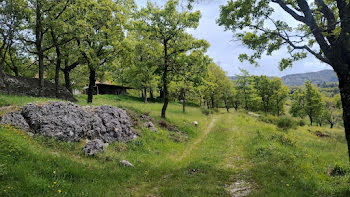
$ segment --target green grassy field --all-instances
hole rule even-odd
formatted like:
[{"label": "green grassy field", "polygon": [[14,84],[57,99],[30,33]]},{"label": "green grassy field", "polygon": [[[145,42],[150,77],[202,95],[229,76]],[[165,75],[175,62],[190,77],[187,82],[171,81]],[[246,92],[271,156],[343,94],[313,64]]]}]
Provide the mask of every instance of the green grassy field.
[{"label": "green grassy field", "polygon": [[[125,143],[111,143],[105,153],[93,158],[86,157],[80,152],[85,143],[66,143],[40,137],[32,137],[21,131],[6,126],[0,127],[0,196],[230,196],[238,183],[244,183],[244,189],[250,190],[249,196],[350,196],[350,167],[348,163],[346,144],[342,129],[331,129],[316,127],[301,127],[287,131],[279,130],[273,125],[261,122],[243,112],[235,112],[227,113],[223,110],[208,116],[202,114],[200,108],[188,106],[186,114],[182,113],[182,105],[175,103],[171,103],[167,112],[167,120],[178,127],[183,132],[177,133],[160,129],[158,134],[138,127],[140,137],[133,141]],[[144,104],[137,98],[110,96],[95,96],[94,105],[108,104],[131,110],[138,114],[149,112],[156,121],[160,119],[161,102]],[[0,100],[3,106],[20,106],[30,102],[45,102],[49,99],[8,96],[1,95]],[[125,168],[118,162],[125,159],[134,164],[135,168]],[[320,138],[314,134],[316,129],[331,136]],[[16,108],[17,107],[1,107],[0,115]],[[86,96],[79,96],[78,104],[85,105]],[[195,120],[199,122],[198,128],[192,125]]]}]

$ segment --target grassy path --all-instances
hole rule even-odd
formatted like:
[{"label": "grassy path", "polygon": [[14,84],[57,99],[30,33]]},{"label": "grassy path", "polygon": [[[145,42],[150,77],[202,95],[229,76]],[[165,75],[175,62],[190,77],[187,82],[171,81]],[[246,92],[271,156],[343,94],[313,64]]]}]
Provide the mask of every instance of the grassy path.
[{"label": "grassy path", "polygon": [[192,152],[195,147],[196,149],[197,144],[201,143],[203,140],[208,134],[212,129],[216,120],[216,116],[215,118],[214,116],[209,125],[204,131],[194,142],[189,145],[189,147],[187,147],[183,153],[177,160],[179,161],[183,160],[183,158],[188,156]]},{"label": "grassy path", "polygon": [[[350,196],[350,176],[343,130],[314,127],[301,127],[287,131],[278,130],[275,125],[264,123],[241,112],[219,113],[208,116],[203,115],[198,107],[188,107],[187,113],[182,113],[182,104],[173,103],[169,106],[168,121],[184,132],[175,133],[160,128],[158,133],[139,127],[140,137],[133,141],[125,143],[111,143],[103,154],[93,158],[86,157],[80,152],[85,143],[67,143],[40,137],[33,137],[12,128],[0,127],[0,196],[182,196],[244,196],[249,192],[248,196]],[[158,103],[145,104],[135,98],[108,96],[96,96],[94,105],[110,105],[127,108],[136,111],[138,116],[142,113],[150,113],[155,120],[160,120],[159,113],[162,106]],[[9,96],[4,98],[8,104],[14,107],[23,105],[30,102],[38,102],[39,98]],[[118,162],[125,159],[134,164],[135,168],[125,168]],[[321,138],[310,132],[318,130],[328,134],[329,138]],[[343,174],[331,176],[329,172],[337,165]],[[0,115],[8,111],[8,107],[0,109]],[[86,98],[80,97],[80,104],[84,105]],[[197,128],[193,124],[193,120],[200,123]]]}]

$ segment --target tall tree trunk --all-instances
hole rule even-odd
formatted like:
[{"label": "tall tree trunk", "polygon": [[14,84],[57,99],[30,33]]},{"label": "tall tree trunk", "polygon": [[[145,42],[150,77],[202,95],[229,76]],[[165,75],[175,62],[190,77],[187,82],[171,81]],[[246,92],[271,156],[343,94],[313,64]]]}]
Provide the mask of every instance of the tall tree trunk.
[{"label": "tall tree trunk", "polygon": [[334,126],[334,123],[332,121],[330,124],[330,125],[331,130]]},{"label": "tall tree trunk", "polygon": [[150,99],[153,100],[154,99],[153,90],[151,87],[149,91],[150,93]]},{"label": "tall tree trunk", "polygon": [[6,53],[6,49],[4,52],[5,47],[5,43],[3,43],[1,48],[0,49],[0,55],[3,52],[4,53],[0,60],[0,84],[2,83],[7,91],[8,94],[10,94],[10,91],[9,86],[7,82],[6,75],[3,70],[3,64],[5,61]]},{"label": "tall tree trunk", "polygon": [[162,79],[163,81],[163,86],[164,96],[163,94],[164,101],[163,108],[162,106],[161,118],[165,119],[166,117],[166,111],[169,101],[168,83],[167,81],[168,75],[168,62],[169,64],[168,55],[168,49],[167,40],[164,40],[163,45],[164,43],[164,67]]},{"label": "tall tree trunk", "polygon": [[313,119],[311,115],[308,115],[310,120],[310,124],[312,127],[313,123]]},{"label": "tall tree trunk", "polygon": [[65,86],[67,90],[73,94],[71,83],[70,76],[70,71],[66,69],[63,69],[63,71],[65,79]]},{"label": "tall tree trunk", "polygon": [[93,99],[93,94],[95,86],[96,80],[96,72],[95,68],[94,68],[91,66],[89,66],[90,73],[89,80],[88,95],[87,103],[88,101],[88,103],[92,103]]},{"label": "tall tree trunk", "polygon": [[166,111],[169,101],[168,89],[167,78],[167,65],[166,67],[163,74],[163,97],[164,101],[161,114],[161,118],[166,118]]},{"label": "tall tree trunk", "polygon": [[147,88],[144,88],[144,103],[147,103]]},{"label": "tall tree trunk", "polygon": [[229,112],[229,108],[227,104],[227,100],[225,99],[224,100],[225,107],[227,111],[228,112]]},{"label": "tall tree trunk", "polygon": [[200,103],[200,107],[202,107],[202,97],[200,93],[199,97]]},{"label": "tall tree trunk", "polygon": [[43,96],[44,80],[44,53],[42,49],[43,30],[42,23],[41,8],[41,4],[39,0],[37,0],[36,3],[36,18],[35,33],[36,39],[35,43],[36,47],[36,51],[38,56],[39,76],[39,89],[38,96]]},{"label": "tall tree trunk", "polygon": [[339,87],[341,95],[342,104],[343,110],[343,117],[345,132],[345,134],[348,146],[348,151],[349,159],[350,161],[350,69],[346,69],[346,71],[340,71],[337,72],[339,80]]},{"label": "tall tree trunk", "polygon": [[13,56],[11,51],[10,49],[9,54],[12,67],[11,65],[10,68],[14,73],[17,78],[19,76],[19,72],[18,68],[15,63],[13,59]]},{"label": "tall tree trunk", "polygon": [[211,96],[211,104],[212,106],[210,107],[215,108],[214,96]]}]

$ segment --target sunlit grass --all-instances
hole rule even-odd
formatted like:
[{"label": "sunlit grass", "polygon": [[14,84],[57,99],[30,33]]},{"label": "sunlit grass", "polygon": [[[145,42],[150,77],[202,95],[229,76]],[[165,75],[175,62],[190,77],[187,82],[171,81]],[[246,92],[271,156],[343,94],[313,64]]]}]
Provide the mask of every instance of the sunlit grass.
[{"label": "sunlit grass", "polygon": [[[37,136],[32,137],[19,130],[6,126],[0,127],[0,196],[148,196],[230,196],[227,187],[240,180],[248,182],[253,190],[250,195],[255,196],[349,196],[349,172],[334,177],[329,174],[336,165],[350,170],[346,150],[346,143],[342,129],[332,129],[306,126],[284,131],[271,124],[264,123],[241,112],[224,113],[222,109],[219,113],[208,116],[202,114],[198,107],[188,107],[186,113],[182,114],[182,105],[175,103],[171,103],[167,115],[167,120],[177,126],[188,139],[181,141],[175,140],[172,132],[161,129],[156,133],[137,127],[140,137],[134,141],[126,143],[111,143],[104,153],[92,158],[84,156],[81,151],[85,141],[74,143],[61,142]],[[157,122],[160,118],[161,103],[143,103],[141,99],[125,96],[104,96],[95,96],[93,105],[112,105],[136,111],[136,116],[148,112]],[[10,105],[21,106],[29,102],[45,102],[49,99],[28,97],[1,96],[2,100]],[[120,165],[119,161],[125,159],[134,164],[135,168],[126,168]],[[331,137],[321,138],[312,133],[318,129]],[[85,105],[86,95],[78,96],[78,104]],[[213,126],[208,132],[207,127],[214,118]],[[198,128],[192,124],[195,120],[199,122]]]}]

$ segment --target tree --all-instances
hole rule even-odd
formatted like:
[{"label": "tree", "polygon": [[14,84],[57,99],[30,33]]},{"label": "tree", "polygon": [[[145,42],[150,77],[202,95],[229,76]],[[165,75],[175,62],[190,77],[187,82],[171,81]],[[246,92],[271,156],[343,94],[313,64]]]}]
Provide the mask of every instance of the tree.
[{"label": "tree", "polygon": [[143,8],[141,11],[141,24],[145,31],[150,32],[150,39],[155,39],[161,44],[162,52],[162,62],[159,69],[159,72],[161,76],[164,103],[162,108],[161,117],[166,118],[166,111],[169,101],[169,93],[168,86],[171,80],[170,81],[169,75],[175,75],[177,70],[176,68],[178,65],[175,60],[179,54],[184,53],[191,50],[198,49],[206,50],[209,45],[206,41],[193,38],[190,34],[186,33],[186,30],[190,28],[196,28],[198,25],[200,17],[200,11],[194,12],[178,12],[177,8],[178,4],[178,0],[169,0],[162,9],[152,3],[148,2],[147,8]]},{"label": "tree", "polygon": [[271,99],[274,93],[273,89],[272,88],[272,83],[270,79],[266,76],[262,75],[254,78],[255,79],[254,88],[256,89],[257,95],[261,98],[263,109],[265,113],[268,113],[271,108],[271,106],[270,106],[272,102]]},{"label": "tree", "polygon": [[330,128],[333,128],[336,123],[340,121],[341,121],[341,111],[339,107],[337,107],[337,96],[335,96],[331,98],[327,97],[324,98],[325,103],[324,118],[325,121],[330,124]]},{"label": "tree", "polygon": [[105,65],[112,62],[115,60],[121,42],[124,38],[124,33],[123,31],[129,12],[128,6],[129,0],[115,2],[111,0],[97,1],[90,0],[88,1],[82,1],[80,4],[82,9],[80,10],[78,23],[77,42],[81,53],[89,69],[89,76],[88,97],[87,102],[91,103],[93,99],[93,93],[96,81],[97,72]]},{"label": "tree", "polygon": [[[12,68],[16,75],[18,75],[18,70],[15,69],[18,67],[13,67],[14,59],[14,45],[18,39],[18,35],[21,30],[23,21],[29,12],[27,11],[25,1],[21,0],[5,0],[0,2],[0,80],[4,80],[5,87],[7,83],[4,72],[4,66],[6,62],[6,58],[11,58],[11,64],[12,65],[8,64],[10,69]],[[8,92],[9,92],[8,88],[6,87]]]},{"label": "tree", "polygon": [[312,125],[315,119],[321,116],[322,116],[322,111],[324,107],[324,105],[321,94],[316,87],[315,87],[308,81],[306,82],[305,83],[305,89],[300,89],[294,92],[292,97],[292,101],[291,112],[293,116],[298,116],[302,118],[306,116],[308,116],[310,121],[310,125]]},{"label": "tree", "polygon": [[202,83],[202,81],[208,69],[208,65],[211,61],[209,57],[205,55],[201,50],[195,50],[188,55],[184,53],[180,55],[177,61],[179,65],[177,69],[179,73],[175,77],[172,85],[176,87],[183,104],[183,111],[185,114],[186,103],[189,96],[188,93],[195,94],[195,89],[199,87]]},{"label": "tree", "polygon": [[249,104],[251,100],[251,95],[252,87],[251,85],[252,79],[248,72],[248,71],[245,70],[240,68],[240,70],[242,74],[240,75],[236,75],[237,79],[235,82],[235,86],[238,92],[239,91],[243,96],[243,101],[245,110],[248,110],[249,108]]},{"label": "tree", "polygon": [[134,60],[129,70],[129,75],[131,82],[132,87],[139,89],[143,91],[144,98],[144,102],[147,103],[147,91],[156,87],[158,82],[159,78],[155,73],[157,68],[156,66],[156,62],[159,49],[157,43],[153,43],[146,39],[144,41],[140,41],[140,43],[137,43],[134,49],[134,55],[132,56]]},{"label": "tree", "polygon": [[272,96],[272,100],[274,104],[275,108],[274,108],[277,115],[278,116],[279,116],[283,113],[285,104],[288,98],[289,90],[288,86],[283,85],[282,83],[282,79],[280,78],[273,78],[271,82],[273,94]]},{"label": "tree", "polygon": [[[249,48],[256,52],[250,56],[246,54],[239,55],[241,60],[247,60],[252,63],[256,63],[255,59],[260,59],[265,51],[267,55],[272,55],[272,52],[281,49],[282,46],[287,46],[290,57],[282,59],[280,63],[280,69],[284,69],[292,65],[292,62],[305,58],[309,53],[321,61],[331,66],[337,74],[339,79],[339,86],[343,107],[343,112],[345,132],[348,145],[348,152],[350,160],[350,23],[348,22],[350,17],[349,11],[350,7],[350,2],[346,0],[338,0],[334,1],[326,0],[317,0],[313,1],[301,0],[261,0],[257,1],[247,0],[229,1],[226,5],[221,7],[221,14],[218,23],[224,26],[228,30],[234,31],[236,36]],[[278,6],[278,8],[290,16],[290,20],[296,21],[297,26],[291,26],[290,21],[284,21],[277,17],[273,14],[275,9],[274,4]],[[263,25],[269,23],[273,25]]]}]

